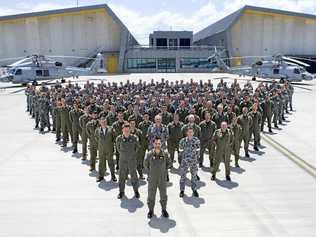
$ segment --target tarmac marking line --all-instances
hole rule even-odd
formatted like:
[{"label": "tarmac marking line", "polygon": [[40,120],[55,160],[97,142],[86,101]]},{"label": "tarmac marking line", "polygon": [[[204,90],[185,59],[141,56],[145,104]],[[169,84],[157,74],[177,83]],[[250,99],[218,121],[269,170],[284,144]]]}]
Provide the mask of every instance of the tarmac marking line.
[{"label": "tarmac marking line", "polygon": [[265,134],[263,134],[262,137],[264,141],[265,141],[282,154],[289,159],[306,172],[315,178],[316,178],[316,168],[312,165],[307,162],[291,151],[289,150],[278,142],[273,139]]}]

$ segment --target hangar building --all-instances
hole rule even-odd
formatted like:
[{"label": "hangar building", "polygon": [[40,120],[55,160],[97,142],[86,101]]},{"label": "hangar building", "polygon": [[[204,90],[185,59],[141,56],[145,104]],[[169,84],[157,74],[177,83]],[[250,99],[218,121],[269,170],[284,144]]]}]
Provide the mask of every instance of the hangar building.
[{"label": "hangar building", "polygon": [[228,51],[229,57],[237,57],[230,63],[235,66],[247,63],[253,62],[254,58],[237,58],[245,56],[265,56],[277,54],[281,54],[293,56],[299,56],[309,58],[316,58],[316,15],[307,14],[278,10],[251,6],[246,6],[216,22],[195,34],[193,40],[195,45],[213,45],[224,46]]},{"label": "hangar building", "polygon": [[[14,15],[0,17],[0,58],[11,58],[25,56],[34,54],[53,55],[60,55],[88,57],[94,57],[99,51],[104,54],[106,67],[109,72],[123,72],[124,56],[126,48],[138,43],[126,27],[115,14],[106,4],[98,5],[72,8]],[[67,59],[64,63],[77,66],[83,63],[82,59]]]}]

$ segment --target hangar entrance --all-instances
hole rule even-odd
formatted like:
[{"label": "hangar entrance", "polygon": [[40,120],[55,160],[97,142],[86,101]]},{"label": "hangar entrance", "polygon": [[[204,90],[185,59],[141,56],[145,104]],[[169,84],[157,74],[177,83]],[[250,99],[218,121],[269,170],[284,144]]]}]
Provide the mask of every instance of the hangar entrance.
[{"label": "hangar entrance", "polygon": [[117,73],[118,71],[118,54],[110,54],[109,56],[108,54],[107,61],[107,69],[108,73]]},{"label": "hangar entrance", "polygon": [[157,63],[157,72],[176,72],[176,59],[174,58],[158,58]]}]

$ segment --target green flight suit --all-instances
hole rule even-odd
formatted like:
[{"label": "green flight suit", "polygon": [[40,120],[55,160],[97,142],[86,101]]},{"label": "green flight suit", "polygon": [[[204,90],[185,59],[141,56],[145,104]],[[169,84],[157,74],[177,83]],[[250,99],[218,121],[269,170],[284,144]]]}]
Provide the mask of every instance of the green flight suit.
[{"label": "green flight suit", "polygon": [[250,131],[250,126],[251,128],[252,122],[251,117],[247,115],[243,115],[243,114],[239,116],[238,115],[238,120],[237,120],[240,125],[242,129],[242,139],[244,143],[244,148],[245,154],[248,154],[249,148]]},{"label": "green flight suit", "polygon": [[99,159],[99,167],[98,171],[99,173],[99,177],[103,177],[105,176],[106,168],[106,162],[108,162],[108,165],[110,169],[111,174],[112,178],[115,174],[114,165],[113,155],[114,151],[114,146],[115,142],[114,135],[112,128],[110,127],[105,128],[105,132],[101,127],[98,127],[95,131],[95,137],[98,145]]},{"label": "green flight suit", "polygon": [[77,147],[79,138],[79,134],[81,134],[81,128],[79,123],[79,119],[83,113],[81,110],[72,109],[69,113],[69,118],[72,125],[72,130],[73,138],[72,142],[73,144],[73,148],[77,150]]},{"label": "green flight suit", "polygon": [[90,147],[90,164],[91,170],[95,170],[97,153],[98,148],[98,144],[95,135],[95,130],[97,129],[98,125],[98,121],[95,119],[93,119],[86,124],[86,130],[89,141]]},{"label": "green flight suit", "polygon": [[222,162],[223,161],[225,165],[225,172],[226,176],[230,176],[230,161],[231,149],[230,149],[232,141],[232,133],[228,127],[224,133],[221,129],[217,129],[214,134],[215,149],[215,153],[214,166],[212,172],[214,176],[218,170],[221,161]]},{"label": "green flight suit", "polygon": [[237,123],[236,124],[232,124],[231,123],[230,128],[233,134],[233,138],[232,145],[231,149],[235,159],[235,166],[239,164],[238,163],[240,156],[240,149],[242,138],[242,130],[241,126]]},{"label": "green flight suit", "polygon": [[88,137],[86,127],[87,123],[91,120],[90,119],[89,115],[85,114],[84,113],[81,117],[80,115],[79,122],[81,130],[82,148],[82,155],[84,160],[86,159],[87,155],[87,147]]},{"label": "green flight suit", "polygon": [[254,136],[254,147],[256,147],[260,144],[260,140],[261,124],[262,116],[260,112],[258,110],[255,114],[252,110],[249,114],[250,117],[251,115],[252,121],[251,132]]},{"label": "green flight suit", "polygon": [[138,137],[132,134],[130,134],[127,138],[122,135],[119,135],[116,139],[116,147],[118,152],[120,156],[119,163],[119,187],[120,193],[124,193],[125,189],[125,184],[128,174],[130,174],[131,178],[131,183],[135,192],[137,192],[139,183],[138,184],[137,169],[137,153],[139,148],[139,144]]},{"label": "green flight suit", "polygon": [[209,156],[210,166],[213,166],[214,160],[214,155],[215,147],[213,142],[212,141],[214,133],[216,129],[216,124],[215,122],[210,120],[211,121],[206,122],[204,119],[199,125],[201,129],[200,142],[200,153],[199,162],[200,166],[203,165],[204,157],[205,150],[208,149],[209,153]]},{"label": "green flight suit", "polygon": [[69,140],[69,134],[72,142],[72,140],[71,123],[69,117],[70,108],[67,106],[65,107],[61,107],[60,111],[61,121],[61,128],[63,139],[63,145],[66,145]]},{"label": "green flight suit", "polygon": [[[181,122],[175,123],[174,121],[170,123],[167,126],[169,134],[167,141],[167,146],[168,152],[170,156],[170,160],[173,164],[174,160],[175,151],[178,151],[178,154],[179,152],[179,143],[183,136],[182,129],[182,128],[184,124]],[[179,153],[178,155],[178,160],[179,164],[180,164]]]},{"label": "green flight suit", "polygon": [[140,129],[135,128],[135,130],[130,132],[132,133],[130,134],[136,135],[138,138],[139,144],[139,148],[137,152],[137,170],[140,177],[144,176],[143,175],[143,169],[144,157],[143,153],[141,149],[141,144],[143,143],[142,139],[143,137],[142,133]]},{"label": "green flight suit", "polygon": [[148,194],[147,203],[149,210],[154,210],[156,194],[158,188],[159,189],[160,197],[160,202],[162,210],[166,210],[167,204],[167,183],[166,178],[167,180],[168,169],[171,165],[171,163],[167,153],[162,150],[157,154],[154,149],[149,151],[144,162],[144,166],[148,171]]}]

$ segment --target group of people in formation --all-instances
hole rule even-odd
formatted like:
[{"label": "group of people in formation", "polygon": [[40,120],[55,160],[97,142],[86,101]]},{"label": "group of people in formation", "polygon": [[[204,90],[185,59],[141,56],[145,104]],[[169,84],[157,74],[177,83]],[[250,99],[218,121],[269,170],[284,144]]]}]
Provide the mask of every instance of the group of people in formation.
[{"label": "group of people in formation", "polygon": [[[149,209],[148,219],[154,215],[156,191],[159,190],[163,217],[168,217],[167,206],[167,184],[169,180],[169,173],[177,161],[180,175],[180,189],[179,196],[184,198],[186,175],[190,171],[192,195],[198,198],[197,183],[199,179],[198,170],[208,164],[211,169],[211,180],[216,180],[216,174],[222,161],[225,165],[225,173],[227,182],[231,181],[230,166],[232,155],[235,167],[239,167],[240,150],[242,143],[245,157],[249,157],[249,143],[253,138],[253,148],[255,153],[261,148],[260,141],[260,134],[267,126],[268,132],[272,133],[272,124],[275,129],[284,122],[285,116],[292,108],[293,86],[287,81],[283,84],[273,81],[269,83],[258,83],[256,88],[248,81],[241,87],[236,78],[230,85],[221,79],[215,88],[211,80],[195,82],[192,78],[189,82],[180,81],[170,82],[162,78],[160,82],[152,80],[148,82],[140,80],[136,82],[105,83],[101,81],[98,85],[88,81],[81,87],[76,83],[69,82],[64,85],[57,83],[49,87],[43,84],[38,88],[29,84],[25,91],[27,99],[27,110],[35,120],[35,126],[42,133],[47,129],[56,133],[56,142],[65,148],[71,142],[73,153],[78,153],[78,143],[81,143],[82,160],[89,159],[91,172],[97,172],[97,182],[103,182],[109,168],[112,183],[117,181],[118,174],[119,189],[118,198],[123,198],[125,194],[125,183],[129,176],[136,198],[141,198],[138,190],[139,180],[145,180],[144,173],[147,174],[148,188],[147,204]],[[204,161],[205,156],[209,158],[209,162]]]}]

